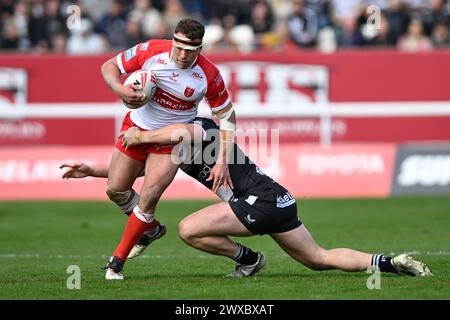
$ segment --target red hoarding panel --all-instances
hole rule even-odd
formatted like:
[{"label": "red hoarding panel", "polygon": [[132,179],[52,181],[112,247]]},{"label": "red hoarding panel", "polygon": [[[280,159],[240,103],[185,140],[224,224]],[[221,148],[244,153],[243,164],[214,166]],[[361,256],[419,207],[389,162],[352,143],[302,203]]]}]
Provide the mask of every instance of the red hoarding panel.
[{"label": "red hoarding panel", "polygon": [[[402,53],[395,51],[342,51],[332,54],[323,54],[307,51],[265,54],[263,53],[244,55],[233,53],[207,55],[213,62],[229,66],[236,71],[227,84],[231,91],[244,89],[245,85],[239,85],[232,79],[239,78],[241,72],[248,72],[241,66],[250,65],[258,69],[254,71],[262,76],[260,80],[254,87],[260,90],[261,100],[272,85],[277,85],[276,81],[290,90],[298,90],[290,77],[282,79],[272,79],[264,70],[268,67],[296,64],[307,64],[326,67],[329,73],[329,100],[333,102],[408,101],[441,101],[450,100],[450,91],[447,86],[450,81],[450,50],[425,53]],[[100,70],[102,64],[115,55],[113,54],[98,56],[31,55],[4,54],[0,55],[0,66],[25,69],[28,76],[28,101],[33,103],[46,102],[110,102],[119,100],[103,82]],[[232,68],[232,63],[240,65],[236,68]],[[302,88],[307,91],[314,88]]]},{"label": "red hoarding panel", "polygon": [[105,199],[104,190],[106,180],[90,178],[70,181],[62,181],[61,176],[62,170],[59,169],[59,165],[66,162],[76,162],[80,161],[88,163],[108,163],[113,150],[111,146],[103,147],[46,147],[24,148],[0,148],[0,198],[4,200],[15,200],[28,199],[32,200],[55,199]]},{"label": "red hoarding panel", "polygon": [[[332,137],[332,142],[377,142],[400,143],[410,141],[446,141],[450,140],[450,116],[423,116],[419,117],[337,117],[333,118],[331,123]],[[283,117],[279,118],[270,117],[266,118],[249,118],[239,117],[237,123],[238,131],[238,135],[253,130],[263,130],[269,132],[272,130],[278,130],[280,143],[320,142],[320,120],[316,118],[298,117],[300,118],[287,118]]]},{"label": "red hoarding panel", "polygon": [[17,120],[0,120],[0,146],[40,145],[106,145],[114,143],[115,131],[115,118],[108,119],[68,118],[37,119]]},{"label": "red hoarding panel", "polygon": [[[112,145],[115,141],[116,132],[114,119],[58,119],[53,118],[49,119],[32,119],[16,121],[10,120],[0,120],[0,146],[53,145]],[[400,143],[410,141],[450,141],[450,117],[442,116],[440,117],[374,117],[370,118],[350,117],[345,118],[339,117],[333,118],[331,125],[333,142],[344,142],[348,143],[363,142],[377,142]],[[320,120],[316,118],[299,117],[263,118],[254,118],[238,117],[237,136],[248,136],[256,131],[265,132],[269,142],[272,138],[272,129],[276,132],[281,143],[320,143]]]},{"label": "red hoarding panel", "polygon": [[290,144],[282,147],[281,152],[282,159],[280,168],[283,184],[297,196],[318,197],[346,197],[350,196],[365,197],[385,197],[389,195],[396,148],[394,145],[383,144],[365,145],[335,145],[331,147],[309,146],[298,146]]},{"label": "red hoarding panel", "polygon": [[450,116],[431,117],[429,116],[423,116],[419,117],[384,117],[362,118],[344,118],[338,117],[334,118],[334,121],[345,123],[346,133],[341,136],[336,135],[332,140],[336,142],[353,142],[357,141],[362,142],[392,142],[399,143],[413,141],[446,141],[450,140]]},{"label": "red hoarding panel", "polygon": [[[386,144],[364,145],[338,145],[327,148],[310,145],[282,144],[277,152],[271,153],[272,157],[266,161],[261,157],[251,156],[254,161],[261,164],[262,170],[286,187],[295,197],[348,197],[352,196],[369,197],[385,197],[389,195],[396,146]],[[106,200],[105,192],[106,179],[92,178],[84,179],[62,180],[59,165],[66,162],[108,163],[113,150],[112,146],[101,146],[97,147],[66,147],[0,148],[0,200],[34,200],[57,199],[75,200],[80,199],[93,199]],[[216,198],[211,192],[180,171],[175,180],[163,195],[163,199],[187,199]],[[140,190],[142,179],[135,186],[136,190]],[[253,150],[252,146],[243,149]]]}]

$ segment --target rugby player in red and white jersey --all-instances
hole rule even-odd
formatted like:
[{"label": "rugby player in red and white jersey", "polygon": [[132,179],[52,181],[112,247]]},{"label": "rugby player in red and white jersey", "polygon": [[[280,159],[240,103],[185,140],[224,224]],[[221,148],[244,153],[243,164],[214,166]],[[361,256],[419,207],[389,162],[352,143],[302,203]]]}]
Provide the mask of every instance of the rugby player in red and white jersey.
[{"label": "rugby player in red and white jersey", "polygon": [[[122,132],[135,125],[142,130],[158,129],[169,124],[191,122],[196,116],[199,102],[205,97],[213,114],[219,119],[221,144],[217,163],[212,169],[208,179],[213,181],[213,191],[223,188],[233,187],[227,165],[235,134],[235,116],[229,95],[218,69],[205,57],[200,53],[204,34],[203,24],[188,18],[180,21],[177,25],[172,40],[151,40],[136,45],[104,63],[101,70],[105,81],[114,93],[129,105],[137,107],[125,116],[122,128]],[[108,197],[130,216],[121,241],[108,263],[118,260],[123,264],[134,245],[143,232],[152,232],[155,239],[165,234],[165,226],[160,224],[154,217],[156,204],[164,191],[171,183],[179,167],[171,159],[172,145],[145,144],[125,149],[119,137],[111,161],[106,191]],[[151,97],[135,92],[136,87],[132,85],[123,85],[120,79],[121,74],[130,73],[142,69],[149,70],[156,79],[157,87],[155,94]],[[139,196],[132,188],[134,182],[145,167],[145,178]],[[106,266],[105,279],[123,279],[123,275]]]}]

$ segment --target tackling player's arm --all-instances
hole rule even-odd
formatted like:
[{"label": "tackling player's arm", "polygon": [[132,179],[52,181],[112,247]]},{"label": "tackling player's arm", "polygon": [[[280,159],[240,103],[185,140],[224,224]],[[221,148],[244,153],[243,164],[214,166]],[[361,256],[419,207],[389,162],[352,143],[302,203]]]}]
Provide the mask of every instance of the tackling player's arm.
[{"label": "tackling player's arm", "polygon": [[231,177],[228,169],[228,165],[230,162],[235,139],[236,119],[232,103],[230,102],[224,109],[213,113],[219,120],[220,136],[220,143],[218,155],[215,166],[212,169],[207,181],[213,180],[213,192],[217,192],[219,187],[223,184],[226,193],[228,186],[233,188]]},{"label": "tackling player's arm", "polygon": [[149,131],[141,130],[137,127],[130,127],[127,131],[121,132],[119,137],[122,137],[122,145],[127,149],[130,147],[143,143],[162,144],[176,144],[182,141],[188,142],[195,141],[202,141],[203,135],[203,129],[199,126],[195,124],[172,124],[159,129]]},{"label": "tackling player's arm", "polygon": [[101,68],[101,72],[104,80],[111,90],[126,103],[131,105],[140,106],[147,98],[145,94],[139,94],[134,91],[134,89],[139,89],[139,87],[132,85],[123,85],[120,78],[121,72],[119,67],[117,63],[117,58],[115,57],[110,59],[103,64]]}]

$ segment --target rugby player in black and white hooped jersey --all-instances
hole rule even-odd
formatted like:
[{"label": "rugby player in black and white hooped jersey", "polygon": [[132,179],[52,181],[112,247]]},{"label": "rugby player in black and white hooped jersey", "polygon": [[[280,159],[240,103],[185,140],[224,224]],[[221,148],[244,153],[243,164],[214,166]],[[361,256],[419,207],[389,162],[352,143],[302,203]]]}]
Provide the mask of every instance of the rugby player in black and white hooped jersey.
[{"label": "rugby player in black and white hooped jersey", "polygon": [[[297,261],[314,270],[323,270],[338,269],[349,272],[364,271],[371,267],[376,267],[382,272],[388,272],[401,275],[424,276],[432,274],[429,268],[423,263],[403,254],[391,258],[380,254],[370,254],[346,248],[326,249],[319,246],[298,217],[296,201],[285,188],[263,173],[258,166],[249,159],[235,143],[232,158],[229,164],[229,170],[234,188],[226,190],[222,189],[215,192],[224,201],[211,205],[187,216],[179,223],[179,234],[182,240],[194,248],[211,254],[225,256],[237,262],[235,268],[228,276],[233,277],[244,277],[253,275],[266,266],[266,260],[262,254],[231,240],[230,236],[243,237],[269,234],[281,248]],[[153,131],[142,131],[135,127],[122,134],[123,144],[126,148],[144,143],[176,143],[184,139],[185,144],[178,144],[174,157],[181,156],[179,168],[211,190],[213,184],[207,180],[208,173],[214,165],[216,158],[214,150],[218,150],[219,136],[219,129],[211,119],[197,118],[193,124],[184,124],[172,125]],[[87,176],[107,177],[108,167],[104,165],[88,166],[82,163],[77,164],[63,164],[61,168],[68,167],[67,171],[63,174],[63,178],[79,178]],[[129,258],[138,256],[155,238],[143,234],[131,252]],[[192,140],[198,140],[201,144],[191,144]]]}]

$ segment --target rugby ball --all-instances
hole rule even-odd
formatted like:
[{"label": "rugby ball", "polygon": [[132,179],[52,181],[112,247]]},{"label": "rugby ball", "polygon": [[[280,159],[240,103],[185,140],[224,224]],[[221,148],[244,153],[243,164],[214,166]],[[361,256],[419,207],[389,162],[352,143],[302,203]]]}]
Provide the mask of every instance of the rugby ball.
[{"label": "rugby ball", "polygon": [[156,80],[152,72],[145,70],[138,70],[129,75],[129,77],[125,81],[123,85],[132,84],[138,87],[140,89],[133,89],[137,93],[144,93],[148,97],[145,102],[141,105],[131,105],[124,102],[124,104],[127,108],[134,109],[139,108],[146,104],[149,98],[151,99],[155,93],[157,87],[156,84]]}]

